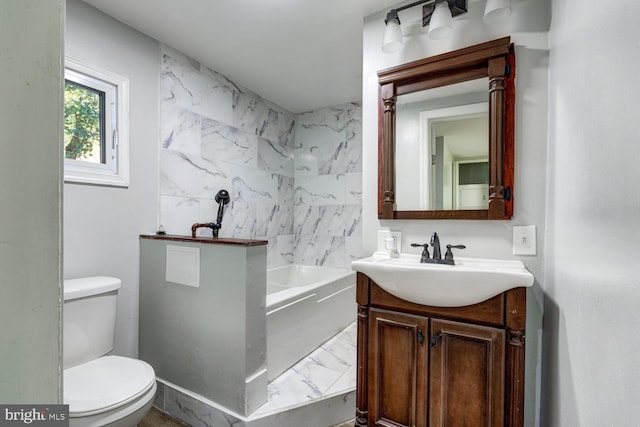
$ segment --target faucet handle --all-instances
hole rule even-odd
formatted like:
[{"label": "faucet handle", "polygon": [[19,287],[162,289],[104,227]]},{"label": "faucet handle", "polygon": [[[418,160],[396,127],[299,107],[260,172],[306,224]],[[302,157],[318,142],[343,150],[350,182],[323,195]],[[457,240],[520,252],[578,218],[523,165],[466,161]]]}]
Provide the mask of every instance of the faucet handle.
[{"label": "faucet handle", "polygon": [[429,243],[421,244],[415,243],[411,243],[410,247],[423,247],[423,251],[421,257],[420,263],[427,263],[429,258],[429,253],[428,251]]},{"label": "faucet handle", "polygon": [[446,244],[447,250],[445,254],[445,260],[450,261],[453,263],[454,257],[452,252],[451,249],[464,249],[467,247],[464,245],[456,245]]}]

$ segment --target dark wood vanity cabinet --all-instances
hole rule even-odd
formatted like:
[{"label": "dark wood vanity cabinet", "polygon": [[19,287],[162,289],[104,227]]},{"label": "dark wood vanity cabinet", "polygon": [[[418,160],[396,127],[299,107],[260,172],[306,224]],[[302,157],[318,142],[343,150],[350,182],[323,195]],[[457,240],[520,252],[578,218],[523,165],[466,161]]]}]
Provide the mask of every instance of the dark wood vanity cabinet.
[{"label": "dark wood vanity cabinet", "polygon": [[459,426],[490,427],[523,425],[524,383],[524,341],[526,292],[524,288],[513,289],[474,306],[448,308],[423,306],[399,299],[384,291],[364,274],[358,272],[357,285],[358,319],[358,368],[356,426],[413,427]]},{"label": "dark wood vanity cabinet", "polygon": [[498,328],[437,319],[431,319],[431,334],[434,344],[430,351],[429,364],[430,371],[429,382],[429,426],[457,425],[462,426],[503,426],[504,390],[504,359],[505,331]]},{"label": "dark wood vanity cabinet", "polygon": [[362,356],[368,358],[368,386],[367,391],[369,406],[369,417],[370,423],[361,425],[390,426],[426,426],[427,404],[427,380],[428,371],[426,346],[428,346],[426,335],[429,319],[425,317],[371,308],[369,312],[368,354]]}]

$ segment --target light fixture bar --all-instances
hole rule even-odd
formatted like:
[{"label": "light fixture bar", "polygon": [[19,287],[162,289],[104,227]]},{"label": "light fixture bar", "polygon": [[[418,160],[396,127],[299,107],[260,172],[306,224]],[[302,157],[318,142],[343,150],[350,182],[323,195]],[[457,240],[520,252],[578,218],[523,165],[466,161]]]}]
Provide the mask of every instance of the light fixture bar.
[{"label": "light fixture bar", "polygon": [[[423,14],[422,27],[430,25],[429,36],[434,39],[439,39],[447,36],[452,30],[451,22],[453,17],[467,12],[467,4],[468,0],[419,0],[390,10],[387,14],[384,22],[386,26],[383,38],[382,50],[387,53],[398,51],[402,48],[403,43],[403,39],[398,12],[423,4]],[[430,23],[434,15],[437,22]],[[510,0],[496,0],[502,2],[510,2]]]},{"label": "light fixture bar", "polygon": [[384,20],[386,26],[383,38],[382,50],[386,53],[394,52],[400,50],[403,45],[403,39],[398,12],[422,4],[430,2],[434,4],[436,0],[419,0],[412,3],[396,8],[392,9],[387,13],[385,21]]},{"label": "light fixture bar", "polygon": [[[418,5],[426,3],[430,3],[434,5],[435,5],[436,1],[437,0],[419,0],[410,4],[393,9],[392,8],[390,12],[389,13],[396,12],[396,18],[397,16],[397,12],[411,8]],[[390,15],[389,14],[386,16],[388,17]]]}]

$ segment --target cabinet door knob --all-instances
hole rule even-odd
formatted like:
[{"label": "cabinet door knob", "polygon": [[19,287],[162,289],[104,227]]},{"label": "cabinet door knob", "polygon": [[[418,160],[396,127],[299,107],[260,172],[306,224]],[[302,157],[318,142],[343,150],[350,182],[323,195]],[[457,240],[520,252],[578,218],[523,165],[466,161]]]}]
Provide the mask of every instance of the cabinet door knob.
[{"label": "cabinet door knob", "polygon": [[423,332],[419,329],[418,328],[417,338],[418,342],[422,345],[424,342],[424,336]]}]

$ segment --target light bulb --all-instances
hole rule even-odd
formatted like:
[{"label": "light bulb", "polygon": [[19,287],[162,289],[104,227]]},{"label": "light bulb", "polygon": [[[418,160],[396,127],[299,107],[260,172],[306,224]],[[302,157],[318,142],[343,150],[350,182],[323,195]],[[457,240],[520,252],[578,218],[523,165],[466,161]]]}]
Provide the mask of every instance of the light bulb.
[{"label": "light bulb", "polygon": [[395,52],[399,50],[403,47],[403,41],[401,27],[398,19],[392,19],[387,21],[385,30],[383,38],[383,42],[382,47],[383,52],[388,53]]},{"label": "light bulb", "polygon": [[511,12],[511,0],[487,0],[483,19],[485,23],[490,24],[496,23],[502,21],[506,19],[510,16]]},{"label": "light bulb", "polygon": [[433,39],[440,39],[444,38],[450,34],[452,30],[452,15],[447,1],[443,1],[435,5],[435,9],[431,17],[429,25],[428,36]]}]

